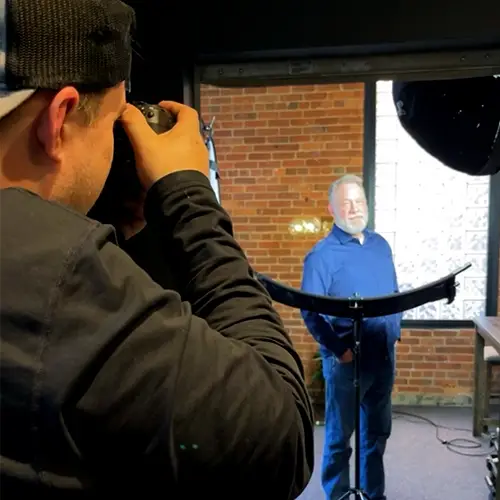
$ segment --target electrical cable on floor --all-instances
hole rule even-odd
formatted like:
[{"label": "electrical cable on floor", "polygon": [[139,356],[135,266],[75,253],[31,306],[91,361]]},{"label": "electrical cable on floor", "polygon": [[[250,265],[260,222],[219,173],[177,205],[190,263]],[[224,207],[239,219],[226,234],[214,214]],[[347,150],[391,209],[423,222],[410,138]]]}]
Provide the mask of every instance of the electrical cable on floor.
[{"label": "electrical cable on floor", "polygon": [[[423,422],[435,428],[436,435],[436,439],[450,451],[456,454],[469,457],[484,457],[491,454],[491,443],[489,446],[488,451],[478,452],[471,452],[459,451],[462,450],[472,450],[483,449],[484,451],[485,444],[475,439],[459,438],[455,438],[446,440],[441,438],[439,434],[439,430],[448,430],[458,432],[463,432],[472,433],[471,429],[452,427],[438,424],[426,417],[413,413],[397,410],[393,410],[393,419],[400,417],[406,417],[405,420],[414,423],[418,423]],[[416,422],[409,419],[415,419],[421,422]]]}]

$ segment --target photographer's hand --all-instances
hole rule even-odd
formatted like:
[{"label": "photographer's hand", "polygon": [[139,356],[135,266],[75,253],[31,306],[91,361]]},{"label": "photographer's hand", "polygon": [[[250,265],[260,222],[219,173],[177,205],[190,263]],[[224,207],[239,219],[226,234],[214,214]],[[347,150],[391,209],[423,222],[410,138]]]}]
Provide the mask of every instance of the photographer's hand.
[{"label": "photographer's hand", "polygon": [[171,130],[162,134],[158,134],[151,129],[142,113],[129,103],[121,118],[125,130],[134,149],[136,166],[139,178],[146,191],[161,178],[174,172],[189,170],[199,171],[208,176],[208,151],[201,136],[198,113],[192,108],[175,102],[165,101],[158,104],[176,117],[176,124]]}]

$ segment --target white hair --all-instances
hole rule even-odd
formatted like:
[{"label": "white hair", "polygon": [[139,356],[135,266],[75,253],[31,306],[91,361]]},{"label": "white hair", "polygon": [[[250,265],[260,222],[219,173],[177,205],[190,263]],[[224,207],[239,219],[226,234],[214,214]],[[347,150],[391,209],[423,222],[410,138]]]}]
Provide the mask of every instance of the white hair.
[{"label": "white hair", "polygon": [[345,184],[355,184],[359,186],[364,192],[363,180],[358,176],[351,174],[346,174],[332,183],[329,188],[328,193],[328,200],[333,207],[334,195],[338,186]]}]

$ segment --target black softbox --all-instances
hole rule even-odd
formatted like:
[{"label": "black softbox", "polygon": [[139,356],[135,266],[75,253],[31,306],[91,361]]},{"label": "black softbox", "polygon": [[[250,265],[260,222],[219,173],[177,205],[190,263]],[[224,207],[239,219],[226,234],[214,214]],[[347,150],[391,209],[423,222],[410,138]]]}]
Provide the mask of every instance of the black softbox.
[{"label": "black softbox", "polygon": [[491,175],[500,171],[500,77],[486,77],[452,80],[397,82],[393,83],[393,98],[401,124],[419,145],[430,154],[452,169],[472,175]]}]

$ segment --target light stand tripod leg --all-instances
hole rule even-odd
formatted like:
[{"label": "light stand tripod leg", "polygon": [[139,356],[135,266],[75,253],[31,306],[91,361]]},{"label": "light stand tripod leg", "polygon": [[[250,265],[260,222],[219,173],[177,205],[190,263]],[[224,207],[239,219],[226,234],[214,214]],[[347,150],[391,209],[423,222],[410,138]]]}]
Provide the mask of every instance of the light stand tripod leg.
[{"label": "light stand tripod leg", "polygon": [[365,493],[359,490],[352,488],[338,499],[339,500],[346,500],[352,497],[353,498],[359,500],[369,500],[369,499],[365,494]]}]

